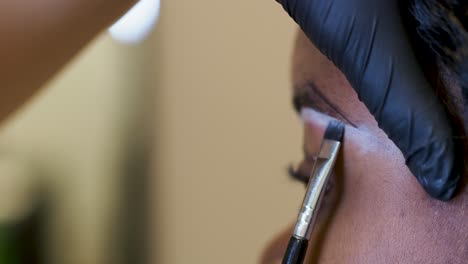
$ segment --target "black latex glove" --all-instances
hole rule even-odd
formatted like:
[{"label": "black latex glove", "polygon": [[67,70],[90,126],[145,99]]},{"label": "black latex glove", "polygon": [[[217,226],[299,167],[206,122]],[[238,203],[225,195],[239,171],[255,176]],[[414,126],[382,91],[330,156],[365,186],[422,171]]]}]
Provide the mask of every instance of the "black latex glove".
[{"label": "black latex glove", "polygon": [[461,177],[460,158],[455,156],[455,146],[452,136],[452,128],[447,113],[420,69],[403,24],[397,0],[277,0],[298,24],[309,38],[346,76],[358,95],[376,119],[379,125],[402,152],[406,160],[407,165],[423,187],[432,197],[442,200],[448,200],[453,197],[457,185]]}]

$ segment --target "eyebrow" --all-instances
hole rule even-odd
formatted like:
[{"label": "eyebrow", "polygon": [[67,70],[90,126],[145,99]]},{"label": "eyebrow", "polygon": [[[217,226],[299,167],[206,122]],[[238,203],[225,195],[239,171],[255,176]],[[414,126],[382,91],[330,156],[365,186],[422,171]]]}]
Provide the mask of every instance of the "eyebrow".
[{"label": "eyebrow", "polygon": [[343,120],[350,125],[356,128],[358,127],[350,120],[345,115],[341,109],[337,105],[330,101],[314,83],[309,82],[304,85],[300,87],[295,87],[294,91],[302,91],[294,95],[293,100],[293,106],[297,113],[299,113],[303,107],[311,107],[317,109],[313,99],[311,98],[311,94],[317,97],[339,116]]}]

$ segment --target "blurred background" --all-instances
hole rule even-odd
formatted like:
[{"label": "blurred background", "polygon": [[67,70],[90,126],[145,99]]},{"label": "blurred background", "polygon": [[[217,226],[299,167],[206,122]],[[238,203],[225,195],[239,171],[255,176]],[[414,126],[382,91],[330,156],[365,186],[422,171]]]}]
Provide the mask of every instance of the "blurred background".
[{"label": "blurred background", "polygon": [[301,159],[301,125],[292,108],[289,77],[290,60],[296,27],[278,4],[271,0],[249,1],[204,1],[173,0],[162,2],[159,19],[150,35],[143,42],[113,37],[105,32],[92,43],[37,96],[0,127],[0,263],[12,264],[27,263],[78,264],[139,263],[257,263],[266,244],[278,231],[294,221],[303,192],[303,186],[290,180],[286,172],[287,166]]}]

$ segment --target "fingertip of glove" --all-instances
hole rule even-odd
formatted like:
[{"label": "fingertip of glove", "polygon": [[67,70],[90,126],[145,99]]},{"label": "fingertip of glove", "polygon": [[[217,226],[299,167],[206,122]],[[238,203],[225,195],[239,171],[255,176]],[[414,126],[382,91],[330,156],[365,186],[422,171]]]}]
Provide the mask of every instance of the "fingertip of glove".
[{"label": "fingertip of glove", "polygon": [[427,193],[433,198],[442,201],[450,201],[455,196],[460,176],[458,173],[453,180],[448,184],[439,185],[435,184],[428,184],[430,185],[424,187]]},{"label": "fingertip of glove", "polygon": [[443,167],[447,168],[447,164],[444,165],[436,164],[441,166],[437,169],[433,170],[432,173],[426,173],[424,177],[418,178],[419,182],[427,193],[433,198],[442,201],[447,202],[454,198],[457,193],[458,187],[462,177],[462,171],[461,167],[457,164],[456,160],[452,161],[454,162],[446,161],[446,163],[451,164],[451,171],[444,173],[445,171],[439,169]]},{"label": "fingertip of glove", "polygon": [[407,164],[410,169],[426,192],[433,198],[442,201],[450,201],[456,194],[459,183],[462,178],[464,170],[464,166],[463,151],[459,144],[455,144],[457,143],[450,139],[448,140],[441,140],[426,144],[407,159]]},{"label": "fingertip of glove", "polygon": [[457,166],[454,166],[451,172],[445,177],[440,171],[437,173],[429,176],[423,180],[419,180],[419,181],[427,193],[433,198],[442,201],[449,201],[455,197],[462,175],[461,169]]}]

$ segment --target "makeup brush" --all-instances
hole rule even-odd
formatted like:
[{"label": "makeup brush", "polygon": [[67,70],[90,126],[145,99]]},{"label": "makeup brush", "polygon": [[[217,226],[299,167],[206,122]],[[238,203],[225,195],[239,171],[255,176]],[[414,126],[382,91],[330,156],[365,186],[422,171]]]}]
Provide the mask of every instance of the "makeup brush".
[{"label": "makeup brush", "polygon": [[327,126],[321,146],[311,174],[308,186],[294,231],[291,237],[282,262],[284,264],[299,264],[303,263],[306,253],[309,239],[314,227],[319,210],[321,202],[327,186],[329,178],[338,155],[345,128],[344,124],[333,119]]}]

